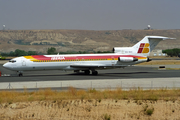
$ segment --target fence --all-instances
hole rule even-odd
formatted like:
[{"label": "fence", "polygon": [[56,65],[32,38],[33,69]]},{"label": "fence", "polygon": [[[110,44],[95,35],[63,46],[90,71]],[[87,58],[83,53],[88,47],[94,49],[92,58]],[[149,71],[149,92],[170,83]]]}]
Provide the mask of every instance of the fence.
[{"label": "fence", "polygon": [[99,80],[82,80],[64,81],[46,81],[28,82],[14,82],[8,83],[6,82],[0,83],[0,88],[1,90],[16,89],[33,89],[50,88],[60,90],[67,88],[71,86],[78,89],[87,89],[91,88],[100,89],[112,89],[121,88],[125,90],[128,89],[134,89],[138,88],[147,89],[151,89],[170,88],[180,88],[180,79],[178,78],[158,78],[154,79],[150,78],[152,79],[117,79]]}]

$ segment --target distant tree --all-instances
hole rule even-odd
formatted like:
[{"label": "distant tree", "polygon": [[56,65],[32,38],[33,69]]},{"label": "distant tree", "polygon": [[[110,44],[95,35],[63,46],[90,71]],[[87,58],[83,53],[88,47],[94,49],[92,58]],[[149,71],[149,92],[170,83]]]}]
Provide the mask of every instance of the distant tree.
[{"label": "distant tree", "polygon": [[167,54],[169,56],[173,57],[173,50],[171,49],[166,49],[168,50],[163,50],[162,52]]},{"label": "distant tree", "polygon": [[56,48],[52,47],[50,48],[48,48],[47,53],[48,55],[52,54],[56,54]]},{"label": "distant tree", "polygon": [[[15,57],[22,56],[32,55],[36,55],[39,54],[35,51],[29,51],[27,52],[23,50],[17,49],[13,52],[14,51],[12,51],[8,53],[0,53],[2,56],[9,56],[14,57],[17,56]],[[44,53],[39,53],[42,54]]]},{"label": "distant tree", "polygon": [[86,54],[88,52],[84,51],[83,50],[82,54]]},{"label": "distant tree", "polygon": [[35,51],[28,51],[27,54],[30,55],[37,55],[37,52]]},{"label": "distant tree", "polygon": [[174,56],[178,56],[180,52],[180,49],[176,48],[173,49],[173,54]]},{"label": "distant tree", "polygon": [[15,56],[15,52],[11,51],[8,56]]},{"label": "distant tree", "polygon": [[169,56],[173,57],[174,56],[178,56],[180,53],[180,49],[176,48],[172,49],[167,49],[162,51],[162,52],[167,54]]},{"label": "distant tree", "polygon": [[80,51],[77,53],[82,54],[82,52]]},{"label": "distant tree", "polygon": [[16,49],[15,52],[15,56],[24,56],[28,55],[27,52],[26,52],[23,50]]}]

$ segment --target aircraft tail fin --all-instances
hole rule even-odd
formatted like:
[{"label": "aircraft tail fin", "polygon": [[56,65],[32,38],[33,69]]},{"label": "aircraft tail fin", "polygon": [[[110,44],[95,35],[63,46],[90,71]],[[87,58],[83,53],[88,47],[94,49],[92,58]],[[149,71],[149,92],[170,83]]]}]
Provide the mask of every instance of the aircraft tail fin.
[{"label": "aircraft tail fin", "polygon": [[159,36],[145,36],[143,39],[133,46],[133,48],[136,52],[138,54],[142,54],[146,56],[149,56],[150,53],[156,46],[161,40],[171,39],[175,39],[176,38],[171,38]]}]

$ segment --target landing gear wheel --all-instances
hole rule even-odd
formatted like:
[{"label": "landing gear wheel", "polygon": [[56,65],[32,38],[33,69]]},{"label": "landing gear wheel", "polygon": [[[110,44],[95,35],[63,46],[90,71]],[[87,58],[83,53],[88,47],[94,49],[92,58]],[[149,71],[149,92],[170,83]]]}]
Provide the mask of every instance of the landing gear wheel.
[{"label": "landing gear wheel", "polygon": [[23,76],[23,74],[21,73],[19,73],[19,77]]},{"label": "landing gear wheel", "polygon": [[98,72],[96,71],[92,71],[92,75],[98,75]]},{"label": "landing gear wheel", "polygon": [[74,72],[79,73],[81,71],[77,70],[74,70]]},{"label": "landing gear wheel", "polygon": [[84,72],[87,76],[88,74],[89,76],[90,72],[89,70],[85,70]]}]

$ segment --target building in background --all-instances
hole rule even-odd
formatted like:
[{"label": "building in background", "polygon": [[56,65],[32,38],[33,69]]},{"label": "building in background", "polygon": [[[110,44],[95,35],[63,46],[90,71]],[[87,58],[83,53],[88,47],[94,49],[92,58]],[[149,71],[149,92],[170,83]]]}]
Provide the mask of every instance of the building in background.
[{"label": "building in background", "polygon": [[152,50],[150,54],[150,56],[168,56],[164,53],[162,53],[162,50],[158,49],[156,50]]}]

